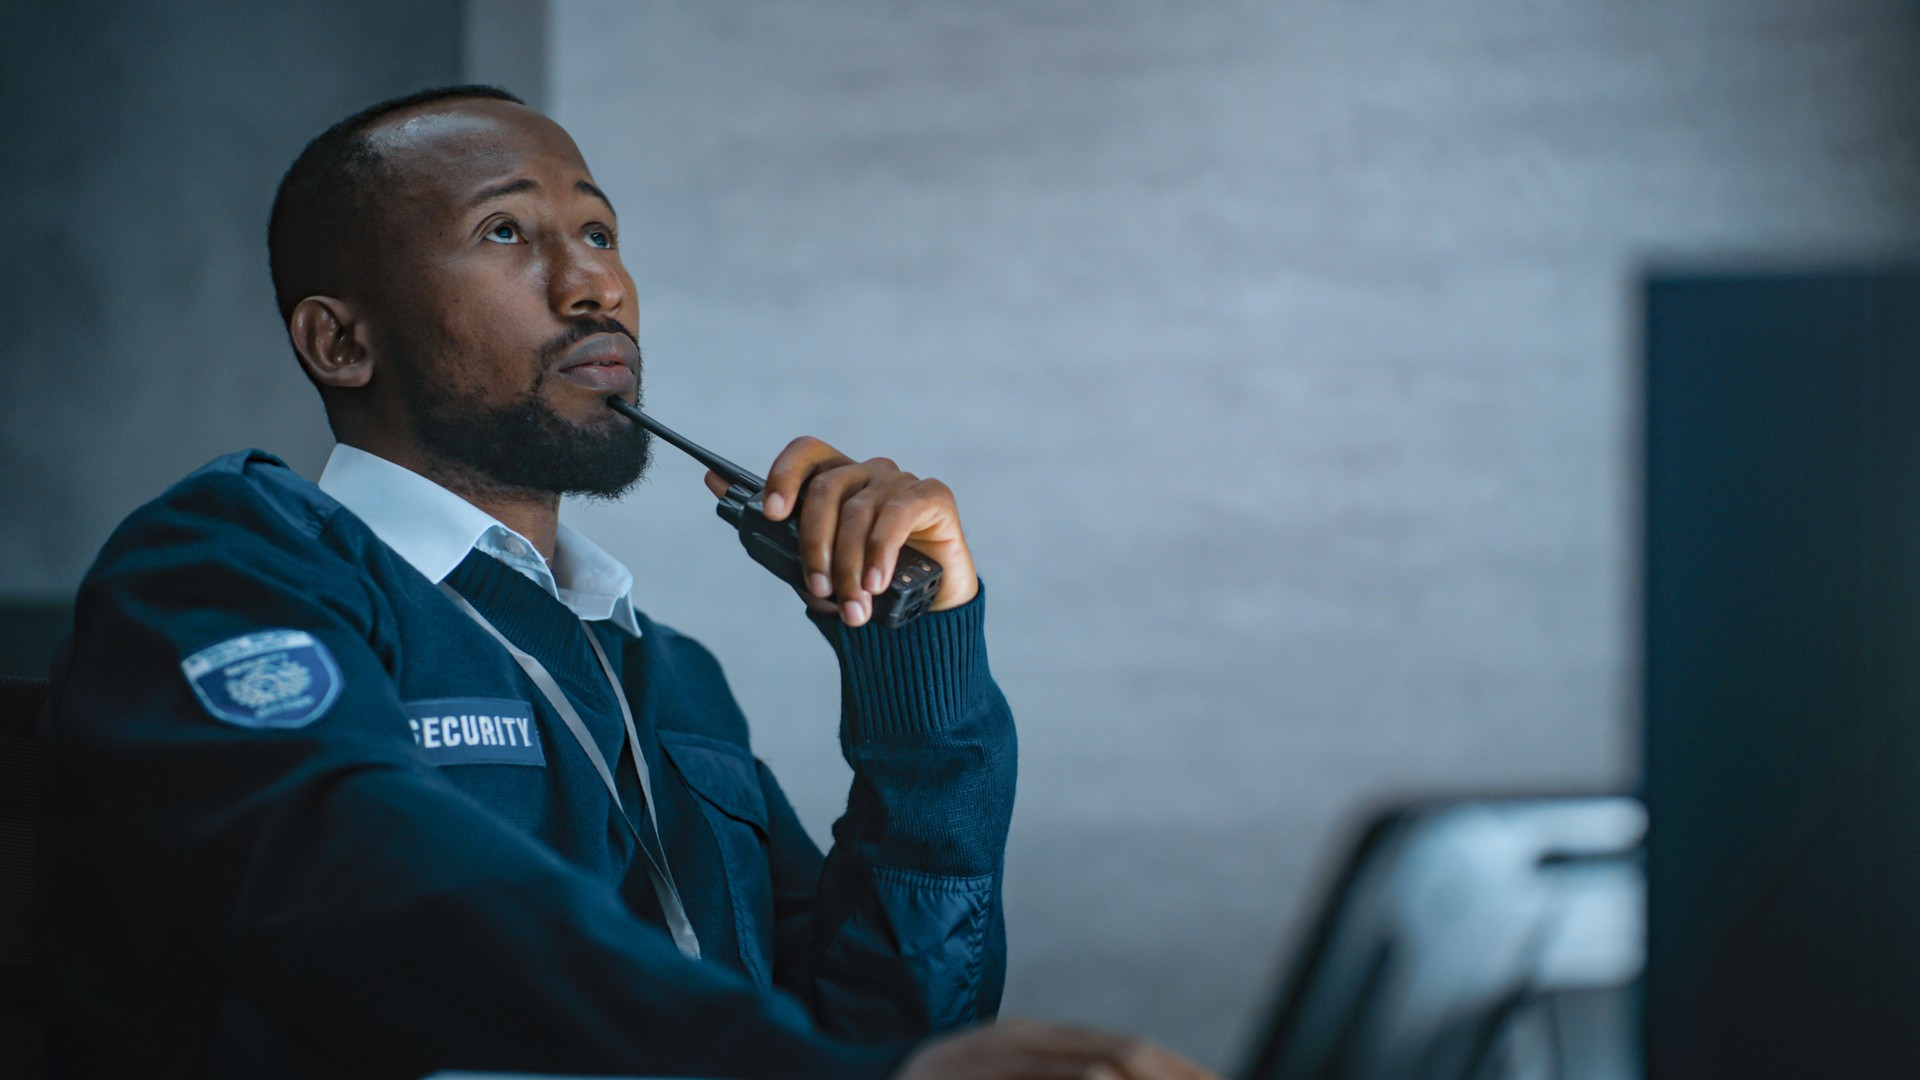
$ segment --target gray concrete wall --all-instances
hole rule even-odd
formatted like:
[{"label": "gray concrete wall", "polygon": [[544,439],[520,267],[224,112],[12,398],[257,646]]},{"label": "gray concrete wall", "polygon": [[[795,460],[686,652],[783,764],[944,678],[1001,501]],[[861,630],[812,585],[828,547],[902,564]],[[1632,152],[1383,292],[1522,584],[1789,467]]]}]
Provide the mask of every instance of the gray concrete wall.
[{"label": "gray concrete wall", "polygon": [[465,0],[463,7],[463,81],[506,87],[533,108],[546,110],[547,68],[548,60],[547,33],[551,19],[546,0]]},{"label": "gray concrete wall", "polygon": [[252,445],[274,450],[314,477],[332,443],[317,396],[298,368],[274,306],[265,251],[266,220],[278,179],[306,141],[332,122],[382,97],[460,80],[462,33],[459,2],[300,2],[156,4],[113,2],[8,4],[1,8],[0,112],[7,127],[0,154],[12,209],[10,257],[0,261],[0,598],[68,597],[110,530],[131,510],[215,455]]},{"label": "gray concrete wall", "polygon": [[[754,466],[802,431],[952,482],[990,585],[992,659],[1023,724],[1022,783],[1010,862],[1011,1011],[1145,1030],[1217,1064],[1231,1059],[1360,807],[1404,791],[1615,787],[1631,782],[1635,269],[1647,258],[1820,258],[1920,242],[1920,26],[1909,2],[1844,0],[1509,3],[624,3],[554,0],[549,100],[622,210],[623,246],[642,293],[649,401],[661,419]],[[733,548],[691,466],[668,454],[650,485],[622,504],[570,511],[636,569],[642,606],[708,640],[728,665],[761,745],[820,836],[845,795],[832,735],[833,671],[781,588]]]}]

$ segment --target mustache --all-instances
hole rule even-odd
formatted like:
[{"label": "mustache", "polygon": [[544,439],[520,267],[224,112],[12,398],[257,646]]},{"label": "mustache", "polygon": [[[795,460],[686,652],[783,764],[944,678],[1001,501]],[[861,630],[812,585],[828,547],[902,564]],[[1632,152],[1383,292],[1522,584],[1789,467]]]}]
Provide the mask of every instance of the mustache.
[{"label": "mustache", "polygon": [[573,324],[540,347],[539,354],[549,368],[572,347],[588,337],[603,333],[620,334],[634,343],[638,351],[637,335],[615,319],[600,317],[589,317]]}]

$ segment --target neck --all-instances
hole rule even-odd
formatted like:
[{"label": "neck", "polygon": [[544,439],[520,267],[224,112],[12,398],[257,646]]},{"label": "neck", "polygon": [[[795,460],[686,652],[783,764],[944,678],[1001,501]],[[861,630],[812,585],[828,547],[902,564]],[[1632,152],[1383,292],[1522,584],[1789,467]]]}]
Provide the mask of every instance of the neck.
[{"label": "neck", "polygon": [[551,562],[556,552],[559,496],[553,493],[508,489],[498,487],[478,488],[460,485],[455,477],[424,474],[485,512],[532,543],[543,559]]},{"label": "neck", "polygon": [[400,465],[436,483],[464,499],[531,542],[544,560],[551,561],[556,553],[559,497],[557,493],[501,485],[468,466],[443,460],[415,447],[396,445],[368,445],[366,441],[342,439],[350,444]]}]

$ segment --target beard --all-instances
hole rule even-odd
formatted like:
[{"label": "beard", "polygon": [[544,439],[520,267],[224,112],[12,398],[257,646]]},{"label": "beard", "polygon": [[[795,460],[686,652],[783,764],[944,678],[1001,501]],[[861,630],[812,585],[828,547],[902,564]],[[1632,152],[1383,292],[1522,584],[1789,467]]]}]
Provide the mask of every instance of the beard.
[{"label": "beard", "polygon": [[[651,462],[651,435],[645,429],[608,409],[604,422],[583,428],[556,414],[540,393],[552,369],[551,360],[590,334],[609,331],[625,334],[624,328],[613,325],[579,325],[541,348],[542,364],[529,390],[507,404],[490,404],[474,396],[409,378],[403,400],[423,449],[462,481],[476,486],[611,500],[621,497],[641,479]],[[402,370],[418,371],[413,365],[402,365]]]}]

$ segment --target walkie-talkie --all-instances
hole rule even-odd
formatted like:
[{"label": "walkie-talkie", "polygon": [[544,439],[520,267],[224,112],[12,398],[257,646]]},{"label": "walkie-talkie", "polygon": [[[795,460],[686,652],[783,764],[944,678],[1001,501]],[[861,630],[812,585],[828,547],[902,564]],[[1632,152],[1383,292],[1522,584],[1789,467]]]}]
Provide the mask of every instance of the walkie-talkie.
[{"label": "walkie-talkie", "polygon": [[[794,588],[809,596],[798,541],[799,497],[785,519],[776,523],[765,517],[762,500],[765,480],[672,431],[618,395],[607,398],[610,407],[686,453],[726,480],[729,486],[717,505],[717,515],[737,529],[741,542],[751,557]],[[901,548],[892,577],[885,591],[873,597],[872,619],[876,624],[892,629],[902,627],[925,612],[939,592],[943,571],[938,563],[910,546]]]}]

